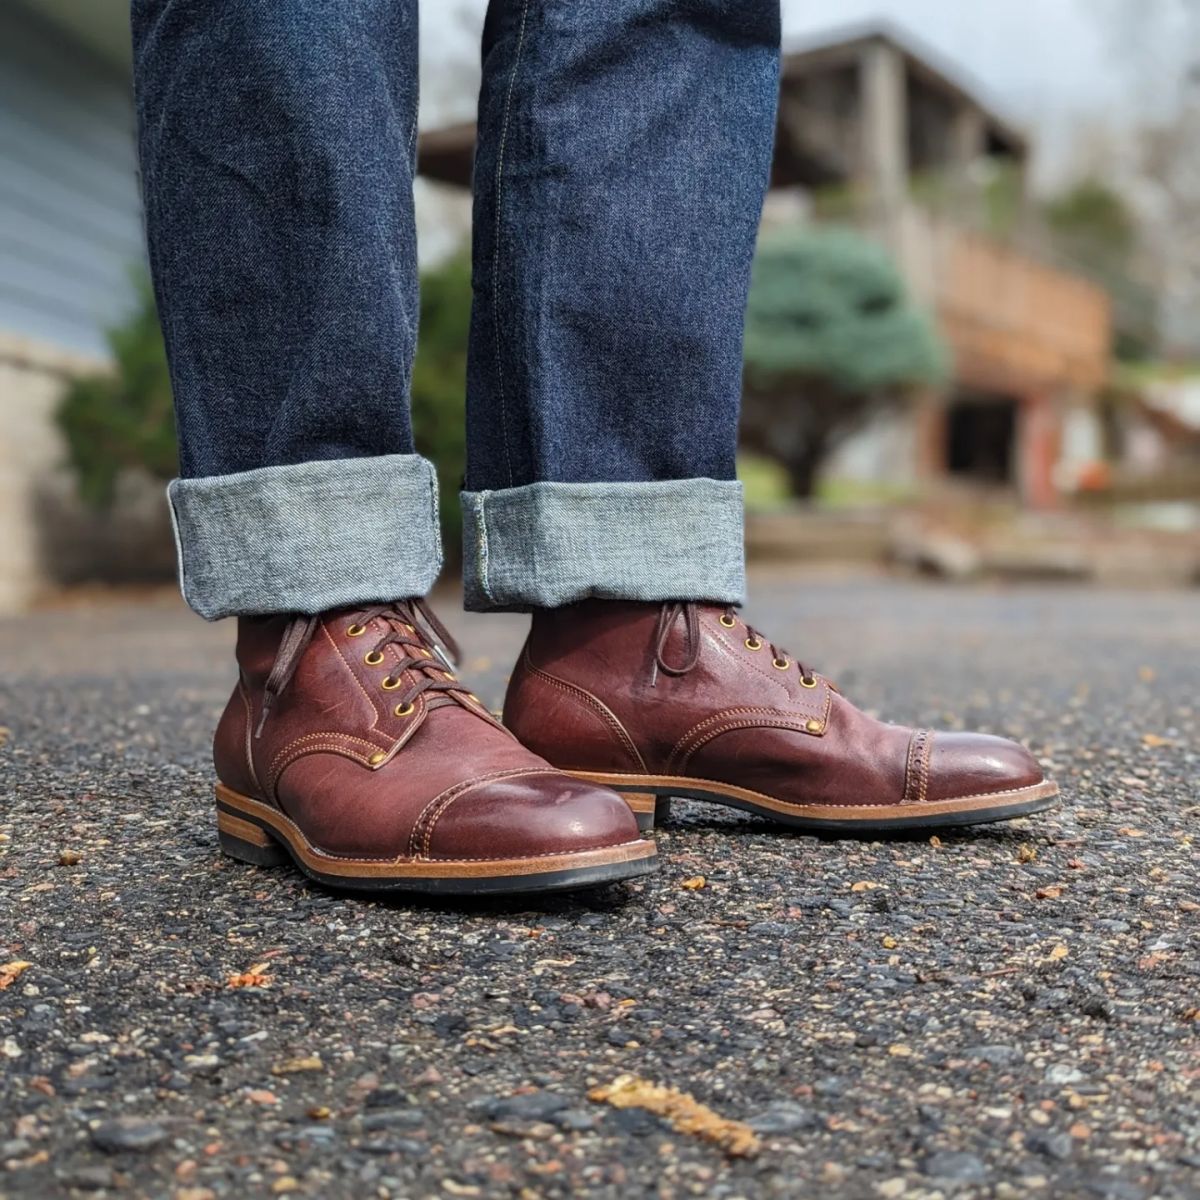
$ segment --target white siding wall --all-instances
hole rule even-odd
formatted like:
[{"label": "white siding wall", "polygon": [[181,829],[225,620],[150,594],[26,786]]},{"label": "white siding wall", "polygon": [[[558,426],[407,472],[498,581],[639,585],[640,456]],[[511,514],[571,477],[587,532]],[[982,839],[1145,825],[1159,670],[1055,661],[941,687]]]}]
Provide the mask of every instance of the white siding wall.
[{"label": "white siding wall", "polygon": [[[117,512],[102,518],[85,512],[76,499],[54,415],[65,380],[75,371],[104,368],[106,357],[105,329],[118,321],[131,300],[130,273],[144,257],[134,151],[134,124],[127,72],[100,59],[69,36],[11,0],[0,0],[0,612],[21,607],[46,587],[93,572],[98,544],[108,538],[103,554],[140,555],[163,540]],[[140,506],[148,523],[160,522],[165,507],[159,494]]]},{"label": "white siding wall", "polygon": [[134,123],[128,77],[26,10],[0,0],[0,333],[17,334],[72,351],[94,354],[104,352],[103,330],[120,317],[130,298],[129,273],[143,258],[134,144]]}]

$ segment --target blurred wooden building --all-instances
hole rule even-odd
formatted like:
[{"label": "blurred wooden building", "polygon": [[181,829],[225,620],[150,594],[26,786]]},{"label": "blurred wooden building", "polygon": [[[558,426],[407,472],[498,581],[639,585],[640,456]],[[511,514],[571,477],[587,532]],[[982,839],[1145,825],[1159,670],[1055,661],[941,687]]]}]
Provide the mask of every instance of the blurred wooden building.
[{"label": "blurred wooden building", "polygon": [[[763,222],[811,220],[850,223],[885,242],[899,264],[916,299],[934,313],[954,360],[953,382],[943,392],[918,398],[879,461],[926,488],[956,481],[1009,492],[1036,508],[1055,504],[1071,418],[1089,408],[1109,369],[1111,334],[1110,300],[1102,288],[1028,249],[1025,175],[1029,149],[1026,138],[924,51],[890,28],[875,26],[793,50],[784,56],[772,182]],[[464,124],[424,134],[420,143],[420,170],[430,178],[467,187],[470,179],[475,127]],[[999,193],[1008,205],[1002,234],[990,227],[984,211]]]}]

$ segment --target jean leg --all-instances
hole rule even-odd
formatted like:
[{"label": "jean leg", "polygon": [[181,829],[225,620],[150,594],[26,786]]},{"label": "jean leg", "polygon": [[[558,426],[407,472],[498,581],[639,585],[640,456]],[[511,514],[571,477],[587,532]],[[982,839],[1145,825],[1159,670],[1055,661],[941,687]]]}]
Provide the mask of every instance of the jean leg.
[{"label": "jean leg", "polygon": [[183,477],[170,488],[186,597],[205,616],[320,608],[425,591],[439,559],[428,464],[415,455],[407,400],[418,314],[412,186],[417,112],[417,2],[407,0],[133,0],[132,21],[140,161],[151,268],[171,369]]},{"label": "jean leg", "polygon": [[583,597],[740,599],[743,584],[740,488],[734,477],[743,315],[754,243],[769,171],[778,86],[779,0],[492,0],[487,19],[475,178],[475,286],[468,388],[469,453],[465,504],[468,605],[481,608],[563,604]]}]

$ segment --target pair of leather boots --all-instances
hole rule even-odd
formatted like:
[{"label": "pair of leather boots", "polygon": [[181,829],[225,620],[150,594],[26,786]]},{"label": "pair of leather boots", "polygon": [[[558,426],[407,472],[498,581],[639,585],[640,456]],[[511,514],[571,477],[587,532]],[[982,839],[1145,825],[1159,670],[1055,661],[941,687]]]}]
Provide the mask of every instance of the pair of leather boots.
[{"label": "pair of leather boots", "polygon": [[1006,819],[1049,807],[1058,791],[1023,746],[997,737],[906,728],[881,722],[851,705],[834,684],[746,625],[735,610],[707,604],[592,601],[537,613],[509,685],[502,724],[456,675],[454,642],[422,600],[311,615],[240,618],[238,632],[239,681],[218,726],[214,750],[220,842],[228,855],[261,866],[292,861],[315,879],[345,888],[467,894],[523,892],[590,886],[645,875],[655,867],[655,843],[644,836],[674,795],[715,801],[807,830],[865,833]]}]

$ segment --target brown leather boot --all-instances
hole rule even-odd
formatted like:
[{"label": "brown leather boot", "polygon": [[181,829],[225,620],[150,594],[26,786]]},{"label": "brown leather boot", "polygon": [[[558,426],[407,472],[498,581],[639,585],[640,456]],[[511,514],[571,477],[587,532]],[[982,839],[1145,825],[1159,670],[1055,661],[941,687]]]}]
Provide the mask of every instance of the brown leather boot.
[{"label": "brown leather boot", "polygon": [[852,705],[830,681],[802,665],[745,624],[732,608],[694,603],[655,604],[589,601],[559,609],[535,611],[531,632],[509,686],[504,713],[506,724],[531,749],[578,777],[616,788],[648,829],[670,796],[685,796],[730,805],[806,829],[874,831],[967,824],[1015,817],[1051,807],[1059,790],[1018,743],[986,735],[915,730],[875,720]]},{"label": "brown leather boot", "polygon": [[315,615],[239,619],[237,649],[241,678],[218,725],[214,746],[220,843],[228,855],[253,864],[272,865],[292,860],[309,876],[341,887],[469,894],[534,891],[595,885],[646,874],[654,867],[654,847],[639,835],[636,820],[614,792],[564,775],[519,744],[455,676],[442,648],[455,652],[446,632],[420,601]]}]

